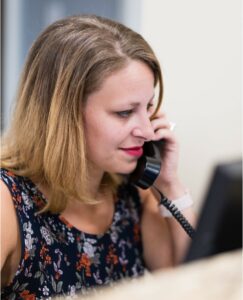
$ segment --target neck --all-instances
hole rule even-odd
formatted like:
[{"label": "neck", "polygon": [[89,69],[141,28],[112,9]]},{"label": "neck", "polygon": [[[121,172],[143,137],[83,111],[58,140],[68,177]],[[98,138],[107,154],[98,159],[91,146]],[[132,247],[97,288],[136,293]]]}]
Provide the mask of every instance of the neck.
[{"label": "neck", "polygon": [[96,168],[98,167],[93,166],[92,163],[89,163],[88,172],[88,183],[87,189],[90,195],[93,199],[98,199],[99,195],[102,194],[101,185],[104,174],[104,172]]}]

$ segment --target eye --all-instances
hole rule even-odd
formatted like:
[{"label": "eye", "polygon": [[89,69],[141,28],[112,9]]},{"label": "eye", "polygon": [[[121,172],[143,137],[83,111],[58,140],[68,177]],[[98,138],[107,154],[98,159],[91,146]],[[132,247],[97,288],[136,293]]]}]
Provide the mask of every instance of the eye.
[{"label": "eye", "polygon": [[117,115],[123,118],[126,118],[130,116],[133,112],[133,111],[131,108],[130,110],[126,110],[118,112],[116,112]]}]

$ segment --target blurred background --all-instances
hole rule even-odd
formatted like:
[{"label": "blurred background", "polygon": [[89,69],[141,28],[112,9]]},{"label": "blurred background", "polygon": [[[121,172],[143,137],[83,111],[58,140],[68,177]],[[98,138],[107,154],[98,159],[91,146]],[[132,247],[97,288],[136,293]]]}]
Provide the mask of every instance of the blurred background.
[{"label": "blurred background", "polygon": [[163,107],[171,121],[176,122],[176,132],[181,146],[180,167],[179,172],[184,183],[190,190],[195,202],[195,206],[199,209],[204,198],[215,165],[222,162],[231,161],[241,158],[242,138],[241,115],[242,111],[241,100],[241,0],[214,0],[78,0],[1,0],[2,48],[1,131],[5,130],[9,123],[18,80],[29,48],[39,33],[48,25],[54,21],[65,16],[81,13],[92,13],[107,17],[121,22],[142,34],[151,45],[160,61],[164,77],[165,94]]}]

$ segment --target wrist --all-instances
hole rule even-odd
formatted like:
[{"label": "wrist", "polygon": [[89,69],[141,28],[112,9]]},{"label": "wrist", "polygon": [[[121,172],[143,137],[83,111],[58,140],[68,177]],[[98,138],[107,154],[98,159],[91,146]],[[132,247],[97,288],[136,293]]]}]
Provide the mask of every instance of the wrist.
[{"label": "wrist", "polygon": [[[171,200],[171,204],[170,204],[170,200],[164,198],[164,199],[161,199],[160,205],[159,203],[160,214],[165,217],[172,217],[172,212],[174,212],[177,210],[182,211],[192,206],[193,205],[193,201],[188,191],[186,194],[185,194],[181,197],[172,201]],[[166,200],[167,203],[168,201],[168,206],[163,203],[164,200]],[[169,206],[171,208],[168,211]]]}]

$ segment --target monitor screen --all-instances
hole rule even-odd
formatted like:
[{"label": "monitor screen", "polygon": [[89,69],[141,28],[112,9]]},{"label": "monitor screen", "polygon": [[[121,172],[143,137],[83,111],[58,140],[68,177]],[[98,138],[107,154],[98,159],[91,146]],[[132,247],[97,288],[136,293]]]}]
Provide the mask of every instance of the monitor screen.
[{"label": "monitor screen", "polygon": [[224,252],[242,248],[242,160],[232,162],[219,164],[214,169],[207,193],[199,214],[199,219],[196,228],[196,233],[188,249],[188,251],[183,262],[185,263]]}]

